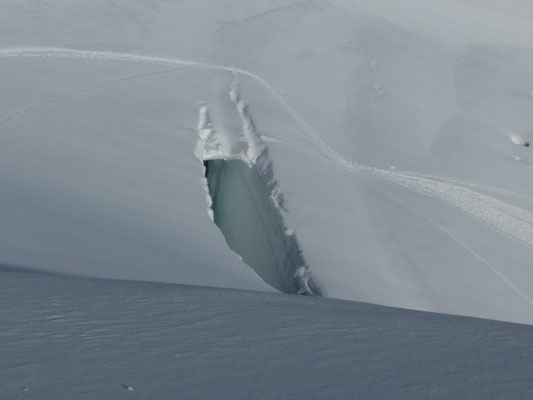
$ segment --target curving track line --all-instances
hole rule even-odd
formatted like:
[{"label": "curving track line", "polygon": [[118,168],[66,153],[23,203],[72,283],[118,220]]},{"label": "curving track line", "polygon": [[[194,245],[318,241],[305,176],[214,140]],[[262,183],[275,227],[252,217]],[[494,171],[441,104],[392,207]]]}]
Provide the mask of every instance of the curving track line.
[{"label": "curving track line", "polygon": [[8,115],[4,117],[0,118],[0,125],[19,117],[24,114],[32,110],[36,109],[85,93],[101,88],[119,83],[138,79],[146,77],[167,74],[182,70],[188,67],[179,67],[177,68],[168,69],[160,71],[156,71],[139,74],[130,75],[84,87],[68,93],[59,96],[53,97],[22,107]]},{"label": "curving track line", "polygon": [[[365,173],[388,180],[404,187],[440,200],[456,208],[478,220],[509,238],[533,249],[533,213],[490,196],[475,191],[464,186],[481,187],[481,185],[406,171],[385,170],[361,164],[347,158],[329,146],[325,140],[310,126],[282,96],[274,86],[261,77],[247,70],[230,66],[218,65],[172,58],[103,51],[95,51],[50,47],[20,47],[0,49],[0,58],[52,58],[77,59],[102,61],[139,62],[174,67],[192,67],[210,70],[227,71],[251,78],[257,82],[267,91],[271,94],[278,103],[293,119],[300,130],[316,143],[322,153],[330,160],[342,167],[356,173]],[[482,187],[489,190],[502,191],[496,188]]]}]

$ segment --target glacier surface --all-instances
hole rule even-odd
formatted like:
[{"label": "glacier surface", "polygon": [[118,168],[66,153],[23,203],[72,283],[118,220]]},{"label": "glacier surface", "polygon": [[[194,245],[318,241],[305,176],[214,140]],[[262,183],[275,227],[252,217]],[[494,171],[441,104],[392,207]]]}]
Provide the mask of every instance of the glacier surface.
[{"label": "glacier surface", "polygon": [[230,249],[210,217],[204,168],[195,151],[207,127],[199,124],[199,115],[207,111],[219,145],[212,154],[254,159],[258,148],[266,145],[284,207],[279,210],[286,228],[295,235],[306,263],[326,296],[415,309],[529,323],[533,323],[533,201],[531,148],[519,144],[533,140],[533,69],[533,7],[526,1],[441,0],[437,1],[260,0],[244,5],[235,1],[152,1],[100,0],[68,3],[58,0],[4,0],[0,5],[0,189],[0,262],[67,274],[274,291]]}]

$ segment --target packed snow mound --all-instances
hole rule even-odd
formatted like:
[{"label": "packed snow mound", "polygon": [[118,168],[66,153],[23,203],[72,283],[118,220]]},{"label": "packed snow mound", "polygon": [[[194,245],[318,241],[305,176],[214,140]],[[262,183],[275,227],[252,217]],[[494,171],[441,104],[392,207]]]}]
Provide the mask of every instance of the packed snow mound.
[{"label": "packed snow mound", "polygon": [[175,398],[220,399],[324,399],[328,398],[405,399],[485,399],[500,398],[527,399],[533,396],[531,377],[533,327],[499,322],[410,311],[314,297],[284,295],[201,287],[0,272],[0,301],[4,306],[0,308],[1,331],[0,360],[2,396],[11,399],[171,399]]},{"label": "packed snow mound", "polygon": [[[0,101],[0,209],[10,211],[0,214],[0,262],[72,274],[264,290],[273,290],[231,250],[210,217],[203,163],[198,159],[198,140],[207,140],[203,161],[214,155],[255,161],[266,148],[285,207],[280,207],[285,229],[294,234],[310,271],[328,296],[416,309],[533,323],[533,200],[531,146],[524,146],[532,131],[533,83],[533,5],[524,1],[438,0],[379,1],[353,0],[259,0],[245,6],[234,0],[206,3],[190,0],[175,2],[145,2],[98,0],[65,6],[61,0],[34,0],[22,6],[19,0],[5,0],[0,5],[0,57],[2,94]],[[209,121],[200,127],[198,114],[208,113],[217,135],[211,142]],[[520,135],[519,146],[508,135]],[[246,119],[253,112],[253,128]]]}]

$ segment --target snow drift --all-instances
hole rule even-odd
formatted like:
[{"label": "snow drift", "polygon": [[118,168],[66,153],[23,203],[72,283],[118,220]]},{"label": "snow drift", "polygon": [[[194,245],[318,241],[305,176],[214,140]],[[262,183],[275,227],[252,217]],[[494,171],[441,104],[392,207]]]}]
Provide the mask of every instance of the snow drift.
[{"label": "snow drift", "polygon": [[492,321],[410,311],[329,299],[193,286],[60,277],[51,275],[0,272],[0,301],[4,306],[0,308],[0,366],[3,397],[10,399],[171,399],[184,397],[198,399],[327,399],[331,398],[400,399],[489,399],[498,398],[528,399],[533,396],[531,377],[533,327]]}]

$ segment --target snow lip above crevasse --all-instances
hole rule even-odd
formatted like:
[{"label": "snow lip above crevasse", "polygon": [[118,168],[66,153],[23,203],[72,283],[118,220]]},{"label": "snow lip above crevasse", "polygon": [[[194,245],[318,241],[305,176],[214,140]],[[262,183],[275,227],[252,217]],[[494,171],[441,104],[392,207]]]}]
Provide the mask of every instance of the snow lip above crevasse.
[{"label": "snow lip above crevasse", "polygon": [[205,178],[204,185],[209,216],[222,232],[230,248],[234,251],[267,283],[284,293],[312,295],[322,295],[322,291],[313,278],[293,229],[287,227],[281,212],[287,212],[274,172],[268,149],[256,127],[248,105],[242,99],[237,81],[234,79],[228,96],[237,110],[242,126],[242,132],[234,133],[222,133],[216,130],[207,104],[201,103],[199,113],[198,131],[199,137],[194,154],[205,166]]}]

